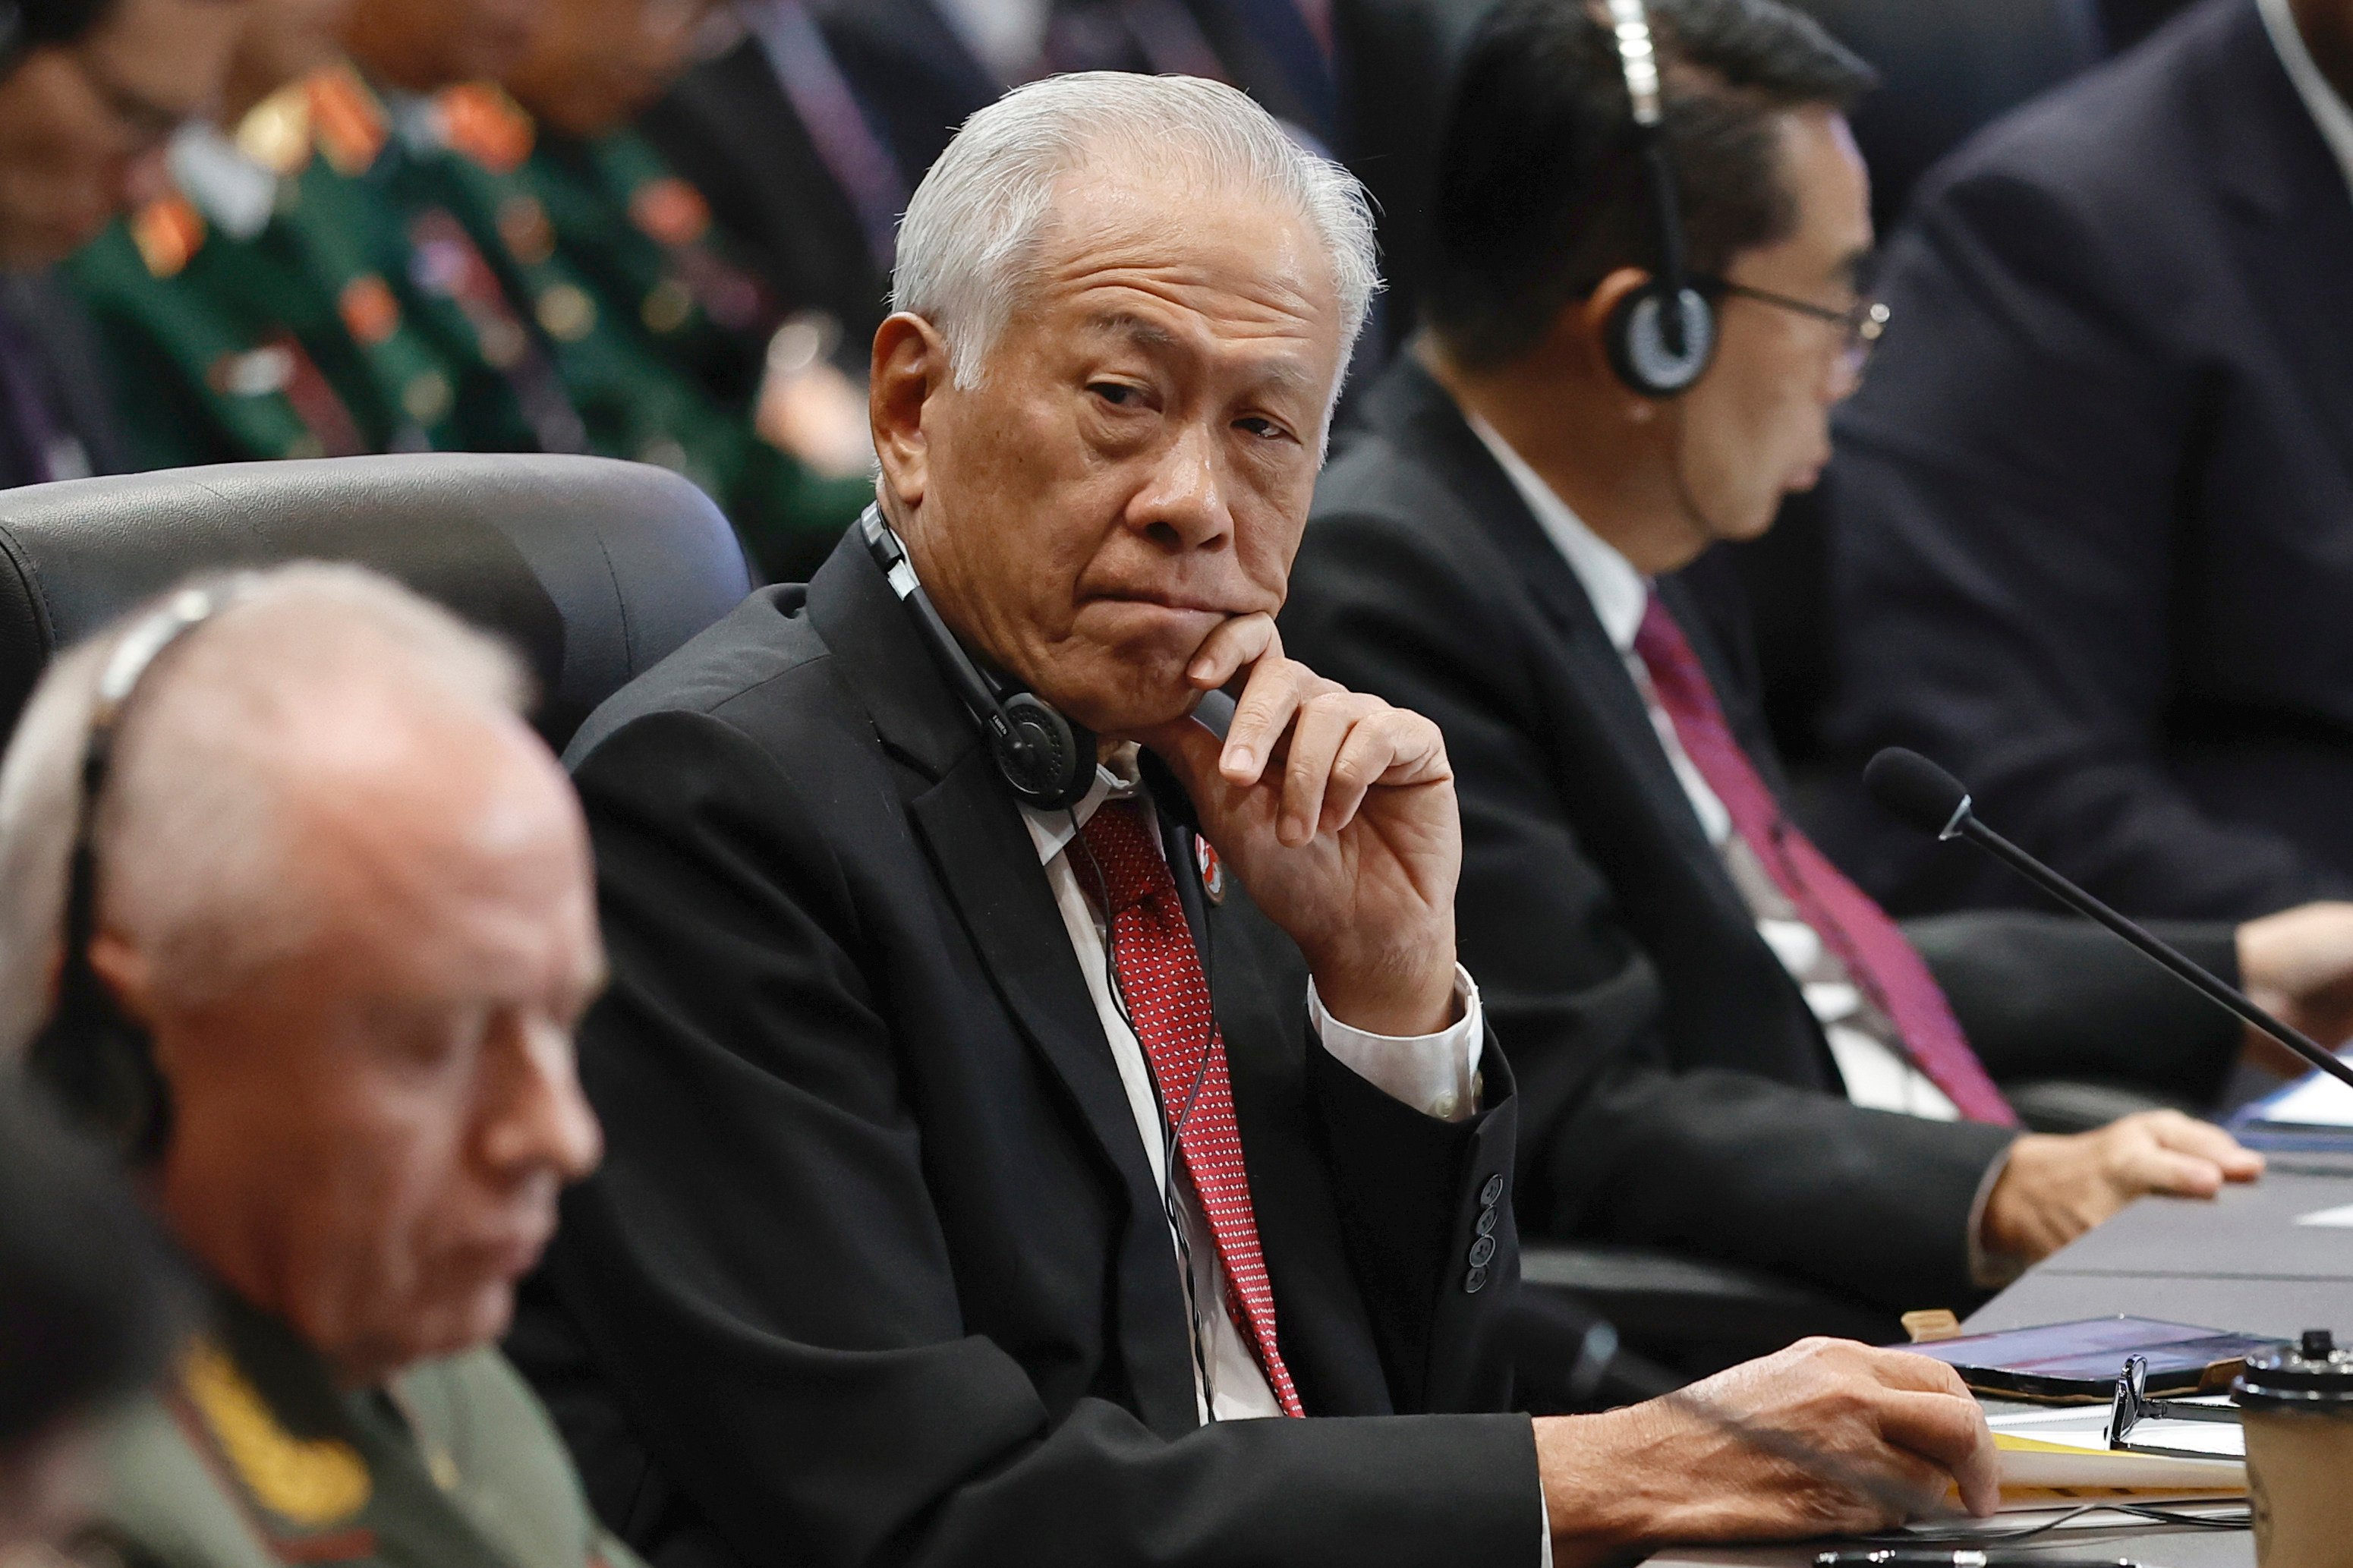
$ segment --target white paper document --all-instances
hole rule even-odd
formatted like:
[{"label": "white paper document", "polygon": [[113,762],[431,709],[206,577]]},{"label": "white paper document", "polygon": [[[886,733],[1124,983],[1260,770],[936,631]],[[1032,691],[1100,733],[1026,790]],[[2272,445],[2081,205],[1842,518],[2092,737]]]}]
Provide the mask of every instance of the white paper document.
[{"label": "white paper document", "polygon": [[2001,1414],[1989,1418],[2000,1454],[2004,1511],[2025,1507],[2048,1507],[2060,1499],[2083,1501],[2128,1494],[2138,1502],[2165,1498],[2230,1497],[2245,1492],[2243,1429],[2234,1423],[2147,1419],[2131,1428],[2133,1443],[2212,1456],[2194,1458],[2111,1449],[2107,1436],[2108,1411],[2105,1406],[2071,1406],[2058,1409]]}]

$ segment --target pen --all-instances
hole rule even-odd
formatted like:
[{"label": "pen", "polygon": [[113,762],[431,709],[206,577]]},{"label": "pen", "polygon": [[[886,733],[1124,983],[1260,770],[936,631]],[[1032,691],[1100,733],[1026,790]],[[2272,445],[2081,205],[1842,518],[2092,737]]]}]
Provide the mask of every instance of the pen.
[{"label": "pen", "polygon": [[[1966,1546],[1957,1550],[1952,1547],[1846,1547],[1839,1552],[1824,1552],[1814,1559],[1814,1568],[2056,1568],[2056,1560],[2029,1552],[1973,1552]],[[2065,1568],[2142,1568],[2127,1556],[2115,1556],[2111,1559],[2068,1559]]]}]

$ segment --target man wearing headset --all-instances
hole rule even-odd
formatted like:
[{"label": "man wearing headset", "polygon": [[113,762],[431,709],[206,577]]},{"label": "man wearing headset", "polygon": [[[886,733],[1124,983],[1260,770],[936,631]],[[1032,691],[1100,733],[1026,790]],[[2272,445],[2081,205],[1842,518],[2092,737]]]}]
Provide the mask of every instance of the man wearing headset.
[{"label": "man wearing headset", "polygon": [[[1828,455],[1827,420],[1887,318],[1861,290],[1872,241],[1866,176],[1841,114],[1870,73],[1810,20],[1773,0],[1658,0],[1655,56],[1637,1],[1514,0],[1489,17],[1467,64],[1444,152],[1424,340],[1366,403],[1371,428],[1324,477],[1282,624],[1288,646],[1326,673],[1430,715],[1443,728],[1464,805],[1463,949],[1521,1076],[1520,1219],[1535,1233],[1634,1241],[1803,1276],[1886,1310],[1957,1307],[2147,1192],[2205,1195],[2261,1168],[2223,1132],[2172,1111],[2142,1112],[2073,1136],[2021,1135],[1997,1079],[2117,1079],[2205,1104],[2241,1051],[2235,1025],[2101,931],[2055,917],[2015,916],[1899,931],[1782,819],[1779,776],[1755,707],[1743,627],[1711,614],[1709,545],[1764,531],[1784,494],[1813,484]],[[2353,909],[2317,905],[2242,928],[2196,927],[2169,933],[2337,1039],[2353,936]]]},{"label": "man wearing headset", "polygon": [[556,1189],[595,1163],[599,1138],[573,1072],[570,1031],[602,977],[585,834],[560,767],[517,712],[528,684],[512,653],[389,583],[353,568],[308,565],[188,586],[60,658],[37,691],[0,773],[0,1047],[125,1155],[151,1207],[210,1286],[210,1321],[154,1392],[108,1432],[94,1560],[143,1568],[260,1568],[272,1563],[435,1563],[455,1568],[632,1568],[634,1558],[596,1526],[545,1413],[494,1349],[514,1290],[554,1223]]},{"label": "man wearing headset", "polygon": [[1922,1359],[1822,1342],[1701,1388],[1689,1403],[1535,1423],[1507,1414],[1491,1338],[1516,1271],[1508,1187],[1518,1095],[1453,947],[1459,838],[1450,766],[1434,726],[1287,659],[1273,629],[1346,353],[1374,283],[1362,194],[1235,89],[1189,78],[1062,76],[1018,90],[968,122],[914,196],[900,236],[895,303],[871,358],[881,503],[807,585],[767,589],[592,716],[571,752],[592,830],[614,986],[583,1031],[583,1080],[609,1136],[607,1166],[575,1192],[508,1345],[556,1409],[604,1515],[656,1563],[926,1563],[1588,1562],[1679,1536],[1795,1535],[1990,1495],[1990,1440],[1956,1383]]}]

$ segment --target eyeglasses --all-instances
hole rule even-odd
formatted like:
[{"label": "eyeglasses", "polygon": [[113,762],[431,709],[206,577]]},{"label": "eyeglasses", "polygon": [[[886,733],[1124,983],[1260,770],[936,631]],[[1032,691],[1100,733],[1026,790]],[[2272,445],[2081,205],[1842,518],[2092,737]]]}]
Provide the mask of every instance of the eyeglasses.
[{"label": "eyeglasses", "polygon": [[1840,330],[1839,346],[1843,367],[1851,377],[1859,382],[1870,358],[1888,326],[1893,313],[1885,302],[1865,296],[1842,311],[1786,295],[1737,284],[1718,277],[1695,279],[1702,290],[1721,297],[1742,298],[1831,324]]}]

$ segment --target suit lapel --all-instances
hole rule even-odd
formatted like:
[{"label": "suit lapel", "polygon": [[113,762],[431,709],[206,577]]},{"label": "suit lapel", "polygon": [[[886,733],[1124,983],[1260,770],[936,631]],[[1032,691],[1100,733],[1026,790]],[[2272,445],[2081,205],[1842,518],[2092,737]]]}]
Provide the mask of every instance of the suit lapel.
[{"label": "suit lapel", "polygon": [[[1408,364],[1389,377],[1382,391],[1397,395],[1381,414],[1402,423],[1395,437],[1441,476],[1448,492],[1461,503],[1467,521],[1499,550],[1555,633],[1554,648],[1565,667],[1567,685],[1610,733],[1609,750],[1633,773],[1632,786],[1642,800],[1680,803],[1684,795],[1625,663],[1599,622],[1583,585],[1503,469],[1441,386],[1418,365]],[[1683,854],[1734,908],[1746,910],[1693,812],[1651,807],[1649,813],[1661,820]]]},{"label": "suit lapel", "polygon": [[909,802],[909,814],[950,901],[1004,1005],[1065,1090],[1126,1200],[1129,1218],[1120,1253],[1121,1342],[1140,1413],[1156,1432],[1182,1433],[1197,1425],[1190,1371],[1184,1359],[1184,1320],[1157,1194],[1122,1082],[1036,849],[990,755],[853,531],[810,584],[810,614],[890,752],[933,782]]}]

